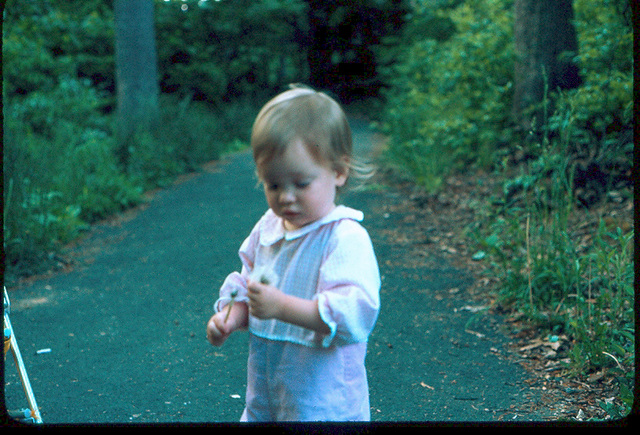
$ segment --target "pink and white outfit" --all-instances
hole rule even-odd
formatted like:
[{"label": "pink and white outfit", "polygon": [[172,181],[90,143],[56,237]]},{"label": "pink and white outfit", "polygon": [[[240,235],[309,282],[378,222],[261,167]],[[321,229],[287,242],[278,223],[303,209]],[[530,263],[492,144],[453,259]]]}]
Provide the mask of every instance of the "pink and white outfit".
[{"label": "pink and white outfit", "polygon": [[320,316],[332,331],[326,335],[274,319],[264,320],[249,316],[250,341],[246,403],[241,421],[366,421],[370,419],[369,397],[365,363],[367,340],[375,324],[380,306],[379,296],[380,278],[377,262],[369,235],[359,223],[363,218],[363,212],[343,206],[338,206],[325,217],[294,231],[286,231],[282,220],[270,210],[260,219],[239,250],[242,266],[241,272],[232,272],[224,282],[214,308],[220,312],[229,301],[232,291],[238,290],[237,302],[247,301],[247,279],[254,270],[263,269],[271,271],[277,282],[269,282],[285,293],[299,297],[318,301]]}]

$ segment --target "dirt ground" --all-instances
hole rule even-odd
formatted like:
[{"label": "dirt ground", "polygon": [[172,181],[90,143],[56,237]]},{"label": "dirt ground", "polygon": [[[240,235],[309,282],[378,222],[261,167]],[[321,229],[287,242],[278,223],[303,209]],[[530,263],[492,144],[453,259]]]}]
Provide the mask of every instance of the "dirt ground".
[{"label": "dirt ground", "polygon": [[[499,282],[489,274],[485,263],[473,260],[474,248],[468,244],[469,237],[463,234],[462,229],[473,226],[478,203],[487,200],[500,182],[486,174],[475,173],[449,178],[442,193],[430,195],[415,189],[410,183],[404,183],[387,179],[388,184],[393,185],[403,200],[393,208],[403,210],[404,222],[396,234],[396,240],[405,240],[405,252],[413,251],[415,261],[422,263],[426,254],[439,256],[471,276],[471,284],[463,289],[453,288],[451,292],[464,295],[474,306],[487,308],[477,321],[491,323],[493,329],[501,332],[507,339],[505,356],[525,369],[526,375],[524,382],[529,388],[530,397],[535,399],[521,405],[523,409],[541,416],[545,422],[582,422],[607,419],[607,414],[598,402],[617,400],[618,392],[615,374],[603,370],[579,377],[569,375],[561,360],[567,356],[569,345],[564,336],[553,342],[518,313],[506,311],[493,299]],[[590,216],[583,215],[579,225],[585,229],[585,238],[593,233],[588,228],[597,228],[598,222],[597,216],[606,216],[617,223],[633,222],[633,203],[628,201],[614,204],[602,204],[600,210],[594,208],[589,212]],[[626,421],[609,423],[635,424],[636,415],[631,415]]]},{"label": "dirt ground", "polygon": [[[171,187],[155,193],[147,204],[94,227],[84,239],[66,252],[68,265],[61,270],[26,280],[8,289],[11,300],[11,319],[45,424],[113,423],[237,423],[245,403],[247,333],[236,333],[220,348],[212,347],[205,338],[205,327],[224,276],[240,266],[237,249],[267,206],[255,180],[250,155],[245,152],[206,166],[202,172],[185,177]],[[372,237],[382,274],[381,313],[369,343],[367,361],[373,422],[449,423],[464,422],[544,422],[575,419],[593,401],[593,390],[557,379],[517,351],[523,346],[505,327],[509,319],[492,310],[483,288],[490,284],[475,269],[464,246],[457,243],[455,235],[465,220],[464,211],[446,214],[446,204],[419,203],[406,185],[392,183],[348,193],[341,202],[365,212],[364,224]],[[8,355],[5,361],[5,405],[8,410],[27,406],[14,363]],[[367,155],[377,140],[362,120],[352,121],[357,152]]]}]

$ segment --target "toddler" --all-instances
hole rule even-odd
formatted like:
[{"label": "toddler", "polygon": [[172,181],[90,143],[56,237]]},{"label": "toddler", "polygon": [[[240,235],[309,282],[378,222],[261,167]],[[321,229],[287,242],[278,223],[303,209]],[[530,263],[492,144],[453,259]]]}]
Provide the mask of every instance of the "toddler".
[{"label": "toddler", "polygon": [[251,145],[259,179],[263,186],[269,208],[240,247],[241,271],[232,273],[225,279],[214,307],[216,312],[207,323],[207,338],[214,346],[220,346],[233,331],[248,328],[250,335],[246,405],[240,421],[368,421],[370,417],[369,397],[365,363],[367,341],[378,316],[380,279],[378,267],[372,244],[367,232],[359,223],[363,218],[363,212],[336,204],[336,194],[356,168],[353,163],[351,130],[341,107],[327,95],[308,88],[294,87],[270,100],[258,114],[252,130]]}]

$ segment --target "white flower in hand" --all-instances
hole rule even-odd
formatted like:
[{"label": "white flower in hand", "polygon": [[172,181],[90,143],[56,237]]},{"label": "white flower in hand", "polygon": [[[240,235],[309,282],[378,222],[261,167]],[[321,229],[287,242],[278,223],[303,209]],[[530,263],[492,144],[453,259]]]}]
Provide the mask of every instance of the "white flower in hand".
[{"label": "white flower in hand", "polygon": [[273,285],[277,285],[279,278],[277,274],[270,268],[266,266],[259,266],[254,268],[249,277],[252,281],[257,281],[263,284]]}]

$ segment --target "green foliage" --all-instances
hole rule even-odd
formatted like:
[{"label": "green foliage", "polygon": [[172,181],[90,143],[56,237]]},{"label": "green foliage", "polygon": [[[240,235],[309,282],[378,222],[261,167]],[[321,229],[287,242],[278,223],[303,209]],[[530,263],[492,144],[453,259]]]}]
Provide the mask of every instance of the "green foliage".
[{"label": "green foliage", "polygon": [[11,178],[5,186],[3,210],[4,253],[7,260],[6,266],[13,271],[31,273],[38,271],[32,267],[34,262],[41,263],[49,259],[59,243],[67,242],[76,237],[85,226],[83,221],[79,219],[79,207],[65,204],[61,199],[61,195],[57,192],[43,192],[32,185],[31,180],[24,178],[18,187]]},{"label": "green foliage", "polygon": [[[529,145],[527,151],[531,157],[520,169],[520,175],[508,178],[504,185],[503,196],[494,204],[490,235],[483,240],[485,247],[493,251],[496,261],[496,272],[502,275],[506,285],[502,287],[503,303],[515,305],[532,313],[548,310],[554,311],[558,304],[580,295],[588,285],[595,292],[592,281],[584,279],[588,264],[597,258],[599,285],[610,290],[614,288],[627,290],[613,292],[627,302],[632,280],[631,270],[632,258],[628,253],[630,234],[609,235],[613,245],[602,242],[607,229],[602,226],[594,236],[598,243],[591,247],[580,246],[572,233],[571,219],[583,212],[575,207],[579,191],[576,186],[589,180],[582,170],[585,165],[600,166],[603,173],[612,177],[601,189],[616,187],[626,194],[631,166],[632,95],[631,90],[631,27],[613,5],[621,2],[605,2],[599,5],[588,2],[575,1],[576,20],[580,44],[579,62],[582,66],[583,87],[555,95],[555,110],[544,124],[542,139]],[[618,265],[615,273],[604,271],[613,263]],[[620,268],[620,260],[625,257],[628,269]],[[602,35],[609,35],[612,39],[605,44]],[[616,45],[616,51],[607,45]]]},{"label": "green foliage", "polygon": [[75,4],[46,0],[35,3],[22,0],[14,0],[4,7],[5,16],[3,32],[3,91],[6,99],[18,95],[25,95],[35,91],[46,93],[53,90],[58,84],[61,77],[88,79],[101,90],[109,89],[113,90],[114,82],[113,12],[103,0],[90,0]]},{"label": "green foliage", "polygon": [[[387,94],[387,111],[383,118],[383,129],[392,136],[387,157],[406,168],[419,184],[430,190],[438,189],[445,175],[452,170],[475,161],[485,164],[491,159],[493,150],[508,139],[508,121],[513,63],[511,2],[504,0],[479,0],[436,6],[429,3],[420,3],[406,27],[406,47],[396,65],[386,72],[391,89]],[[419,39],[414,36],[427,27],[434,29],[432,34]]]},{"label": "green foliage", "polygon": [[[247,101],[240,101],[214,111],[203,105],[186,101],[175,102],[173,98],[163,99],[160,122],[151,132],[139,134],[132,142],[132,164],[127,172],[123,172],[115,157],[115,143],[108,119],[90,110],[91,88],[79,87],[82,98],[70,92],[56,101],[36,93],[5,107],[4,152],[4,185],[12,187],[4,191],[4,237],[7,265],[16,272],[32,273],[50,254],[80,234],[90,223],[141,202],[143,191],[168,184],[177,174],[197,169],[204,162],[219,158],[228,148],[238,149],[238,139],[246,143],[251,121],[255,116],[255,107]],[[70,110],[64,116],[56,113],[55,103]],[[73,108],[71,102],[85,102],[89,108],[81,112],[82,103]],[[105,130],[98,128],[104,123]],[[29,122],[32,118],[36,127]]]},{"label": "green foliage", "polygon": [[[234,1],[157,1],[155,11],[159,71],[163,93],[176,93],[179,98],[189,96],[215,104],[246,93],[272,93],[274,89],[291,82],[304,82],[308,76],[305,40],[307,4],[302,1],[271,0],[258,2],[248,0]],[[35,91],[46,92],[55,86],[60,75],[89,79],[99,90],[108,90],[103,103],[111,110],[115,104],[115,75],[114,16],[112,7],[107,0],[86,0],[79,6],[53,0],[41,0],[37,5],[23,0],[14,0],[6,8],[5,29],[3,37],[3,64],[10,66],[3,72],[5,80],[4,91],[9,98],[15,94],[23,95]]]},{"label": "green foliage", "polygon": [[161,111],[159,121],[149,131],[139,132],[130,142],[131,161],[127,173],[146,189],[167,185],[177,174],[196,170],[205,162],[218,159],[230,148],[238,150],[238,142],[248,144],[251,125],[258,110],[249,98],[241,98],[229,104],[213,109],[204,103],[190,101],[187,97],[180,100],[171,95],[164,95],[161,100]]},{"label": "green foliage", "polygon": [[479,225],[484,227],[477,235],[480,248],[489,254],[489,272],[499,279],[498,302],[503,307],[526,314],[531,324],[540,328],[543,334],[566,335],[571,341],[567,366],[571,374],[578,376],[605,369],[612,373],[618,373],[622,405],[605,404],[601,405],[611,416],[628,414],[630,408],[629,397],[623,394],[632,387],[634,360],[634,271],[633,250],[634,230],[624,231],[618,227],[610,228],[601,217],[599,227],[586,238],[576,220],[583,210],[576,210],[572,186],[572,171],[568,167],[569,157],[560,151],[558,142],[551,140],[538,158],[529,162],[519,176],[506,180],[501,196],[494,198],[491,207]]},{"label": "green foliage", "polygon": [[[37,272],[55,258],[65,244],[82,234],[89,224],[140,202],[143,191],[167,184],[178,173],[197,169],[202,162],[218,158],[227,150],[246,142],[256,110],[255,97],[237,98],[228,103],[217,102],[215,106],[192,102],[189,93],[185,98],[165,97],[161,98],[161,119],[151,132],[141,133],[130,142],[133,164],[125,172],[115,156],[114,119],[110,112],[114,105],[113,11],[105,0],[93,0],[76,4],[47,0],[38,3],[14,1],[7,7],[3,31],[3,109],[4,113],[3,144],[3,218],[4,249],[6,265],[5,279]],[[174,20],[185,18],[181,12]]]},{"label": "green foliage", "polygon": [[633,194],[630,185],[633,145],[633,40],[628,0],[574,1],[575,23],[580,48],[576,58],[583,84],[578,88],[561,92],[550,88],[543,103],[541,131],[532,131],[529,138],[518,138],[512,131],[510,119],[513,56],[511,0],[445,1],[412,3],[414,10],[403,35],[403,52],[385,72],[389,88],[381,126],[391,137],[386,157],[426,190],[438,190],[449,172],[475,165],[498,172],[505,181],[501,192],[492,199],[474,227],[481,254],[476,260],[489,262],[488,272],[499,279],[498,304],[524,314],[544,333],[566,335],[571,340],[568,369],[577,375],[605,369],[618,375],[620,400],[600,404],[613,417],[626,415],[631,407],[634,363],[633,246],[634,231],[603,223],[585,237],[582,216],[608,192],[627,200]]},{"label": "green foliage", "polygon": [[156,1],[156,12],[159,65],[163,92],[176,93],[181,98],[190,95],[199,100],[217,103],[222,99],[255,92],[271,92],[278,87],[289,83],[305,81],[308,74],[303,34],[306,28],[306,3],[302,1],[269,0],[257,2],[249,0],[229,1]]},{"label": "green foliage", "polygon": [[97,92],[85,81],[65,77],[58,86],[49,91],[35,91],[24,97],[5,99],[3,142],[4,212],[4,243],[7,266],[34,272],[31,268],[45,260],[63,244],[78,236],[87,223],[139,201],[141,190],[122,174],[116,164],[113,154],[113,139],[109,133],[110,124],[98,111],[101,101]]},{"label": "green foliage", "polygon": [[[512,0],[477,0],[464,2],[443,0],[438,2],[415,2],[402,39],[396,42],[402,49],[383,50],[380,57],[387,66],[382,72],[389,87],[381,123],[382,129],[391,136],[387,157],[427,190],[437,190],[445,176],[452,171],[472,165],[490,167],[503,156],[512,152],[505,145],[519,138],[513,136],[510,117],[513,73]],[[569,144],[568,153],[584,164],[579,171],[591,166],[611,175],[613,183],[629,174],[632,149],[632,34],[630,20],[624,13],[626,0],[611,0],[597,3],[576,0],[574,5],[579,47],[576,63],[581,67],[582,87],[558,94],[552,89],[549,96],[554,103],[554,113],[544,124],[548,138],[567,133],[572,135],[561,139]],[[576,188],[580,188],[585,181],[578,173]],[[536,155],[534,150],[526,150],[525,154]]]},{"label": "green foliage", "polygon": [[[566,135],[560,139],[570,144],[567,151],[579,165],[577,169],[582,170],[589,166],[605,175],[599,187],[600,193],[607,188],[615,188],[619,181],[628,180],[630,176],[633,147],[633,66],[632,62],[633,44],[633,35],[630,23],[620,11],[620,5],[627,2],[617,0],[594,3],[580,0],[576,0],[574,4],[579,43],[577,62],[580,66],[583,86],[557,95],[555,99],[555,113],[548,121],[549,134],[553,136]],[[576,176],[576,188],[585,187],[587,174]]]}]

